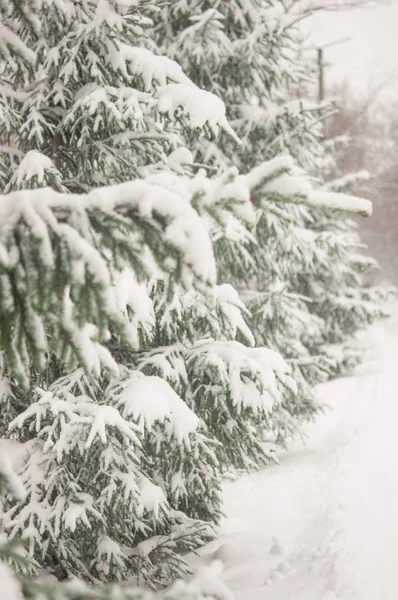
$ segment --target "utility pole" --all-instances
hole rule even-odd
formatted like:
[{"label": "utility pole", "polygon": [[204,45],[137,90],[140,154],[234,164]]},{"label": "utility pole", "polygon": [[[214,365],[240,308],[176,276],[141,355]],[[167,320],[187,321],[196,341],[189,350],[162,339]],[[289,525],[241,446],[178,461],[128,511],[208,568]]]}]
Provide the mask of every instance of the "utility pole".
[{"label": "utility pole", "polygon": [[324,69],[327,65],[324,60],[324,49],[343,43],[352,39],[351,37],[344,37],[332,42],[330,42],[321,46],[313,46],[305,48],[305,50],[317,50],[318,79],[318,98],[319,102],[323,102],[325,95]]},{"label": "utility pole", "polygon": [[322,102],[324,98],[324,61],[323,57],[324,57],[323,47],[317,49],[318,57],[318,98],[319,102]]}]

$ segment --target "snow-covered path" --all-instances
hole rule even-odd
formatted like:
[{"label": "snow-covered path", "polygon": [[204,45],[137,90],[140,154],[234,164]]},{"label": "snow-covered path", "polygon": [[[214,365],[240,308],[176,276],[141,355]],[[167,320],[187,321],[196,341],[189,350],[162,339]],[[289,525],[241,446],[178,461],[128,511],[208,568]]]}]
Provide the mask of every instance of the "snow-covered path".
[{"label": "snow-covered path", "polygon": [[306,446],[297,445],[282,457],[280,466],[268,467],[262,471],[225,485],[225,506],[227,517],[221,526],[219,539],[206,549],[205,562],[218,557],[225,565],[225,579],[237,600],[398,600],[398,315],[387,321],[374,327],[365,337],[369,348],[364,363],[354,376],[329,383],[320,389],[323,399],[334,408],[307,430],[309,437]]}]

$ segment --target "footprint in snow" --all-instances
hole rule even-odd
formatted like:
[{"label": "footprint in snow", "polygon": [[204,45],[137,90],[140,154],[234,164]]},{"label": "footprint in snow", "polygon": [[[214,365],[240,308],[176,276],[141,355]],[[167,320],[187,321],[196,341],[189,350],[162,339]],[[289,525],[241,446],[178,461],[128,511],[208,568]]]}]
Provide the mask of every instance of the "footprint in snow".
[{"label": "footprint in snow", "polygon": [[283,545],[277,540],[275,540],[272,545],[270,549],[270,553],[274,555],[278,555],[280,556],[285,554],[287,552],[286,551]]}]

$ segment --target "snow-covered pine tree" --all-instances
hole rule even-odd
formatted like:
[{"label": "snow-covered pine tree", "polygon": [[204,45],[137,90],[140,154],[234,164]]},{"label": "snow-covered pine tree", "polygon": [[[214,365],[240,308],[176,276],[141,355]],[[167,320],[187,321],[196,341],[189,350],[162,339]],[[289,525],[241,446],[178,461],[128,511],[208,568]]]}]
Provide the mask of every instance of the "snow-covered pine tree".
[{"label": "snow-covered pine tree", "polygon": [[[180,141],[199,133],[213,135],[221,128],[236,138],[225,118],[225,108],[221,100],[195,86],[176,63],[138,46],[157,7],[148,2],[42,2],[39,33],[16,5],[4,6],[2,27],[19,35],[20,47],[31,51],[7,53],[1,66],[5,81],[1,98],[1,182],[6,195],[1,198],[0,349],[2,353],[1,434],[26,446],[21,475],[28,494],[22,503],[8,496],[2,506],[1,529],[11,538],[24,534],[33,561],[63,576],[72,574],[93,581],[134,577],[151,585],[163,585],[187,569],[179,554],[207,540],[211,529],[199,518],[214,522],[220,517],[219,479],[220,459],[227,465],[251,463],[248,454],[260,459],[265,453],[253,432],[258,417],[265,416],[281,396],[283,387],[294,389],[288,367],[278,354],[232,341],[239,329],[252,338],[242,316],[243,307],[231,287],[215,287],[216,271],[208,230],[210,221],[222,231],[234,220],[242,229],[255,218],[250,199],[251,179],[239,179],[236,171],[211,182],[201,172],[195,178],[180,174],[191,157]],[[145,178],[115,186],[99,187],[140,176]],[[198,396],[204,400],[199,418],[195,412]],[[184,396],[185,403],[167,381]]]},{"label": "snow-covered pine tree", "polygon": [[[216,596],[222,600],[231,600],[230,593],[220,578],[221,569],[219,564],[214,564],[201,569],[197,574],[185,582],[179,581],[164,593],[156,593],[147,589],[139,589],[127,584],[101,584],[94,586],[76,578],[66,582],[58,582],[54,575],[42,572],[40,578],[34,579],[29,577],[30,566],[25,546],[21,539],[16,538],[6,541],[0,538],[0,580],[3,597],[9,600],[20,600],[24,599],[37,600],[108,600],[116,597],[121,600],[204,600]],[[12,464],[17,463],[23,449],[21,445],[10,441],[0,440],[0,504],[6,494],[12,494],[17,500],[22,501],[26,495],[26,491]]]},{"label": "snow-covered pine tree", "polygon": [[[100,577],[119,578],[132,571],[154,583],[162,583],[170,576],[182,573],[172,549],[200,543],[206,535],[201,524],[187,518],[207,509],[206,518],[217,519],[218,502],[208,492],[207,485],[220,485],[210,445],[220,442],[204,417],[198,431],[198,418],[162,378],[144,375],[147,364],[163,366],[170,359],[178,374],[182,372],[181,358],[188,363],[189,391],[208,385],[242,426],[249,430],[256,446],[262,448],[248,426],[280,398],[283,385],[293,389],[288,367],[279,355],[263,348],[248,348],[236,342],[206,340],[137,352],[138,311],[132,311],[140,295],[148,300],[133,278],[136,255],[147,248],[140,229],[147,233],[162,218],[163,228],[155,230],[156,252],[148,266],[147,279],[188,287],[192,295],[205,292],[204,282],[215,280],[214,261],[204,220],[190,205],[201,179],[182,180],[186,198],[147,181],[137,181],[94,190],[86,195],[62,194],[47,188],[14,192],[2,197],[0,237],[2,243],[1,322],[13,325],[1,329],[4,358],[2,384],[2,432],[24,444],[25,454],[21,472],[28,494],[22,505],[9,498],[3,505],[2,526],[10,536],[21,534],[28,538],[31,553],[40,564],[93,579]],[[229,324],[245,328],[230,289],[215,292]],[[250,187],[262,179],[269,186],[269,167],[266,163],[263,177],[236,176],[235,183],[250,209]],[[222,205],[227,205],[231,186],[212,181]],[[132,308],[131,319],[126,319],[117,300]],[[245,443],[239,429],[228,448]],[[131,269],[129,286],[117,279],[126,274],[126,268]],[[207,185],[208,201],[216,196]],[[196,501],[186,501],[196,490]],[[216,412],[210,403],[210,417]]]},{"label": "snow-covered pine tree", "polygon": [[[184,71],[199,85],[218,94],[226,103],[230,121],[243,143],[237,151],[226,137],[218,145],[201,139],[195,147],[195,160],[223,170],[235,163],[242,172],[251,171],[265,158],[279,160],[280,176],[289,178],[291,164],[278,154],[291,153],[300,166],[319,175],[319,165],[326,160],[322,139],[322,120],[331,109],[326,102],[321,105],[299,97],[300,84],[310,75],[297,59],[300,41],[295,23],[299,17],[297,3],[286,4],[278,0],[266,2],[251,0],[214,3],[202,0],[189,5],[183,0],[165,6],[153,36],[161,51],[171,58],[178,57]],[[300,393],[293,397],[287,394],[268,422],[280,442],[297,431],[298,424],[315,416],[319,408],[312,391],[313,386],[335,372],[337,362],[323,343],[330,341],[328,333],[338,323],[338,312],[334,311],[329,323],[325,322],[325,311],[319,308],[319,297],[314,292],[320,285],[327,294],[326,278],[334,275],[336,283],[342,271],[349,272],[349,262],[362,260],[353,244],[352,232],[342,235],[344,227],[335,210],[326,217],[308,207],[287,205],[274,189],[262,199],[254,188],[252,198],[257,214],[255,236],[236,243],[232,235],[217,235],[216,247],[219,280],[234,284],[252,315],[250,322],[257,342],[279,351],[291,362]],[[375,310],[361,297],[355,328],[365,326],[375,315]],[[340,287],[341,300],[348,302],[353,288]],[[352,278],[353,286],[362,286],[360,277]]]},{"label": "snow-covered pine tree", "polygon": [[[216,595],[220,600],[231,600],[231,594],[220,578],[221,570],[221,565],[215,563],[207,567],[203,568],[187,581],[179,581],[163,593],[133,587],[128,584],[113,583],[93,585],[76,578],[70,580],[66,582],[59,582],[54,575],[42,572],[40,578],[34,579],[29,577],[31,566],[23,540],[16,538],[7,541],[0,537],[0,580],[3,597],[9,600],[108,600],[116,597],[121,600],[203,600],[212,598]],[[20,501],[26,497],[26,490],[14,467],[21,461],[24,450],[22,445],[8,440],[0,440],[0,506],[5,495],[10,494]]]},{"label": "snow-covered pine tree", "polygon": [[[311,296],[310,311],[322,318],[322,335],[323,343],[321,349],[331,360],[332,374],[337,375],[348,372],[360,361],[362,352],[360,344],[355,340],[354,333],[379,319],[389,315],[389,301],[395,291],[387,286],[371,286],[372,273],[380,267],[375,259],[361,252],[364,247],[357,232],[358,222],[348,217],[336,219],[333,212],[313,210],[307,227],[317,233],[320,245],[324,248],[327,254],[327,260],[318,271],[316,279],[302,277],[300,283],[301,293]],[[349,136],[336,136],[322,141],[324,153],[315,170],[319,180],[323,179],[323,188],[334,193],[355,193],[362,189],[372,176],[365,170],[343,173],[339,165],[339,158],[349,143]]]},{"label": "snow-covered pine tree", "polygon": [[102,1],[98,2],[42,2],[40,35],[18,11],[5,7],[3,26],[18,33],[23,48],[29,47],[34,54],[12,53],[2,64],[5,84],[2,97],[2,184],[8,193],[0,200],[0,348],[2,352],[1,433],[24,445],[24,459],[20,471],[27,495],[22,503],[8,496],[2,504],[1,529],[11,538],[24,534],[33,563],[56,571],[58,578],[72,574],[95,582],[99,579],[115,580],[133,576],[152,585],[162,585],[185,571],[180,553],[201,543],[212,533],[202,518],[215,523],[220,516],[219,470],[232,465],[247,466],[268,456],[258,435],[274,406],[295,389],[290,370],[279,354],[265,348],[252,348],[234,339],[240,332],[250,343],[254,340],[241,315],[246,311],[231,285],[216,285],[216,270],[209,230],[224,239],[231,234],[245,257],[248,241],[253,242],[254,208],[250,198],[269,203],[269,196],[284,202],[347,204],[346,200],[315,196],[307,181],[291,177],[292,161],[270,161],[242,176],[234,169],[211,180],[199,171],[181,142],[199,134],[213,135],[223,128],[235,141],[221,100],[193,84],[176,63],[139,46],[158,11],[152,2]]}]

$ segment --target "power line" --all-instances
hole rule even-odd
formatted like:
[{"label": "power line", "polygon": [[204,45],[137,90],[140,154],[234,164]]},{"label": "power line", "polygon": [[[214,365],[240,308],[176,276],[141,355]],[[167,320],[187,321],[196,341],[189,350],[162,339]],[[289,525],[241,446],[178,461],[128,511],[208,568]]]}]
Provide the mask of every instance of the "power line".
[{"label": "power line", "polygon": [[324,69],[326,65],[324,58],[324,50],[333,46],[343,43],[352,39],[351,37],[347,37],[340,38],[334,41],[326,43],[321,46],[312,46],[304,48],[304,50],[317,50],[318,79],[318,99],[320,102],[323,101],[325,95],[324,74]]}]

